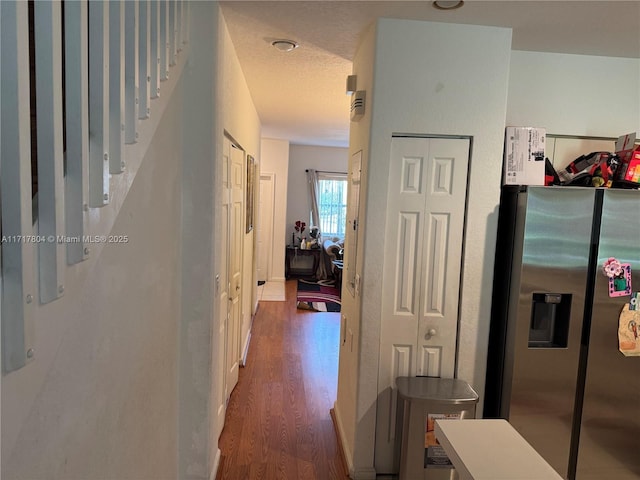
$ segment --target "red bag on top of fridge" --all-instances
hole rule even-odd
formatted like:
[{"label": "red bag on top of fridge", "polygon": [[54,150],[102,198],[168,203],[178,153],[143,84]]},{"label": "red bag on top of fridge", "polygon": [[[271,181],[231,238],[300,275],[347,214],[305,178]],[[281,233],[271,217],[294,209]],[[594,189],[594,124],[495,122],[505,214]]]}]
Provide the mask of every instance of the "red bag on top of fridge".
[{"label": "red bag on top of fridge", "polygon": [[616,152],[620,163],[615,173],[614,181],[623,186],[640,186],[640,145],[635,145],[636,133],[632,133],[618,137],[616,144]]},{"label": "red bag on top of fridge", "polygon": [[632,186],[640,186],[640,145],[635,147],[635,149],[622,151],[617,153],[620,163],[616,171],[615,178],[616,182]]}]

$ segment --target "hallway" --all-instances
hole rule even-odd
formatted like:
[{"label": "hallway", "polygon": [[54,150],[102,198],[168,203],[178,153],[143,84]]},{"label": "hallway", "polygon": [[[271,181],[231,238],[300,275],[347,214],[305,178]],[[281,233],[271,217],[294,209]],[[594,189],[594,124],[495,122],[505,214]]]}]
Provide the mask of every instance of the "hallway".
[{"label": "hallway", "polygon": [[240,370],[239,381],[230,398],[226,416],[226,424],[218,443],[222,453],[217,480],[246,480],[250,479],[279,480],[344,480],[348,479],[337,443],[337,439],[330,413],[336,398],[340,320],[340,313],[312,313],[296,310],[296,280],[286,281],[286,302],[261,301],[254,320],[246,367]]}]

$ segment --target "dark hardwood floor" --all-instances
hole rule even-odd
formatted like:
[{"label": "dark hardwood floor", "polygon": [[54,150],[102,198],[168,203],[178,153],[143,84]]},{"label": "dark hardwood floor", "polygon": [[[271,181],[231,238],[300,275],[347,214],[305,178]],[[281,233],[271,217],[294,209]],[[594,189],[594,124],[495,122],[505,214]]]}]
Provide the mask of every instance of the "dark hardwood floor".
[{"label": "dark hardwood floor", "polygon": [[246,366],[240,369],[239,381],[231,396],[226,415],[226,422],[219,443],[222,454],[217,480],[321,480],[348,479],[330,413],[336,398],[340,321],[340,313],[311,313],[296,309],[296,280],[286,282],[286,302],[260,302],[253,324],[251,341]]}]

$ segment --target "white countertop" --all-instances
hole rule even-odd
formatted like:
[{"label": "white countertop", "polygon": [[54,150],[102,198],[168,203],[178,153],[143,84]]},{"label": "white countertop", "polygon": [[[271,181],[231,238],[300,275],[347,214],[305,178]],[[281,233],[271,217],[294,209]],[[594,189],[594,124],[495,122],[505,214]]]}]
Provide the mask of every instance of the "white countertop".
[{"label": "white countertop", "polygon": [[435,431],[436,437],[446,452],[454,466],[461,480],[562,480],[562,478],[506,420],[494,419],[471,419],[469,420],[435,420]]}]

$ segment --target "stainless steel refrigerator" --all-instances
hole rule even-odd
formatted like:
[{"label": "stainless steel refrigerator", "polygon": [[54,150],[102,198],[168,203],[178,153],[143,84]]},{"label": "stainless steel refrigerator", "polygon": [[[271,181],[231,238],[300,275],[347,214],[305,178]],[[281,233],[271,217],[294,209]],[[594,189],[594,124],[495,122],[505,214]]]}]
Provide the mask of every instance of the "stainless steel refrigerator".
[{"label": "stainless steel refrigerator", "polygon": [[[640,191],[632,190],[557,187],[531,187],[505,186],[502,191],[495,267],[484,414],[484,418],[506,418],[520,433],[563,477],[571,480],[610,479],[640,479],[640,356],[625,356],[619,351],[618,332],[620,312],[640,288]],[[629,267],[617,285],[604,273],[603,266],[610,257]]]}]

